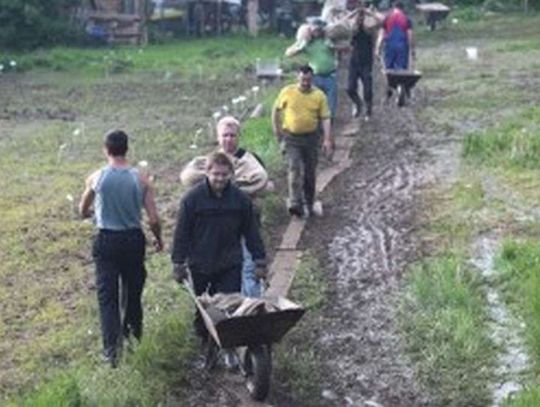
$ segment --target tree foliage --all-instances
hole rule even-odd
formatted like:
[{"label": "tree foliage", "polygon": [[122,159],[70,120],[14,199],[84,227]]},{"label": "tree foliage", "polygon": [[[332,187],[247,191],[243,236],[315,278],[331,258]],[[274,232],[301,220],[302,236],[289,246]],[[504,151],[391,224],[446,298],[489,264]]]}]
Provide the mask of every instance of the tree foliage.
[{"label": "tree foliage", "polygon": [[33,48],[41,46],[68,42],[75,37],[76,30],[69,22],[69,11],[78,4],[80,0],[0,0],[0,48],[18,49],[25,48]]}]

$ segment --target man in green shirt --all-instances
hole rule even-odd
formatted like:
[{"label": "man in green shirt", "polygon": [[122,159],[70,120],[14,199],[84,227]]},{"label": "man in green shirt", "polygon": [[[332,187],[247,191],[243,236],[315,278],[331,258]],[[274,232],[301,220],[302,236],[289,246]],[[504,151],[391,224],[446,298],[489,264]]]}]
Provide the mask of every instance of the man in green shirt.
[{"label": "man in green shirt", "polygon": [[325,37],[324,28],[326,23],[321,19],[317,18],[310,22],[309,31],[309,40],[299,46],[295,44],[286,50],[285,55],[289,57],[302,53],[306,55],[309,65],[313,70],[313,84],[318,88],[322,90],[326,95],[332,118],[335,117],[337,105],[337,79],[336,75],[337,65],[335,54],[335,49],[330,40]]}]

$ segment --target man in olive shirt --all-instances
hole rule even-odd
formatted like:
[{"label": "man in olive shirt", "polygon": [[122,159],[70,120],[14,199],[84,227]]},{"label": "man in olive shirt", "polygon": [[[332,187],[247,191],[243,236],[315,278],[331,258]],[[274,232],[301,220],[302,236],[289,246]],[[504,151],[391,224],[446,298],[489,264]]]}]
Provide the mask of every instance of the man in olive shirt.
[{"label": "man in olive shirt", "polygon": [[309,41],[300,47],[294,46],[290,47],[286,50],[285,55],[290,57],[301,53],[306,55],[309,65],[313,70],[314,75],[313,80],[313,84],[324,92],[326,96],[331,114],[331,118],[335,118],[337,106],[337,79],[336,75],[337,65],[334,46],[330,40],[325,37],[324,28],[326,23],[321,19],[317,18],[310,23],[309,33],[310,37]]},{"label": "man in olive shirt", "polygon": [[288,171],[289,214],[303,217],[305,205],[309,215],[313,214],[313,207],[315,195],[316,175],[316,169],[318,158],[318,126],[322,123],[324,137],[322,146],[325,153],[329,155],[333,152],[334,142],[331,132],[330,114],[326,97],[320,89],[312,86],[313,76],[313,69],[306,64],[298,69],[298,82],[287,86],[283,88],[274,104],[272,112],[272,124],[273,132],[280,143],[284,143],[287,157]]}]

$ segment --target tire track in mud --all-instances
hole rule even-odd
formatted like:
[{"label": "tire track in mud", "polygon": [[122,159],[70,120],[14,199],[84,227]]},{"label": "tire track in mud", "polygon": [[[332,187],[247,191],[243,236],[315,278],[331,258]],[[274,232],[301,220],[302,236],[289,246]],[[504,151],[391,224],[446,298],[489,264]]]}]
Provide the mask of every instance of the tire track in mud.
[{"label": "tire track in mud", "polygon": [[[412,108],[400,109],[390,106],[383,113],[376,108],[376,118],[360,133],[362,150],[355,149],[351,157],[356,163],[336,179],[323,195],[325,217],[309,220],[300,248],[319,253],[328,252],[327,265],[329,292],[329,304],[318,326],[313,327],[313,335],[304,339],[314,346],[322,357],[324,377],[317,405],[328,406],[424,406],[429,401],[416,384],[412,367],[403,354],[394,321],[395,298],[402,270],[414,257],[415,248],[411,235],[414,225],[415,192],[420,183],[431,179],[421,171],[423,148],[418,139],[424,137],[419,128]],[[244,385],[223,372],[209,381],[203,379],[200,388],[191,394],[189,400],[205,405],[263,405],[251,402],[243,389]],[[277,385],[266,403],[277,406],[308,405],[306,401],[289,398]],[[212,393],[201,397],[204,387]],[[278,384],[280,378],[274,378],[274,385]]]},{"label": "tire track in mud", "polygon": [[376,119],[361,131],[362,149],[355,151],[355,165],[340,177],[324,198],[327,216],[309,226],[302,245],[326,254],[326,269],[329,287],[329,301],[319,328],[320,336],[314,339],[315,345],[323,361],[325,376],[322,386],[321,405],[342,406],[421,406],[429,404],[429,399],[416,382],[413,369],[404,354],[395,321],[395,302],[400,276],[406,265],[415,259],[416,248],[413,235],[415,216],[416,192],[430,177],[425,174],[425,153],[429,142],[418,127],[413,107],[398,110],[389,105],[382,111],[376,111]]}]

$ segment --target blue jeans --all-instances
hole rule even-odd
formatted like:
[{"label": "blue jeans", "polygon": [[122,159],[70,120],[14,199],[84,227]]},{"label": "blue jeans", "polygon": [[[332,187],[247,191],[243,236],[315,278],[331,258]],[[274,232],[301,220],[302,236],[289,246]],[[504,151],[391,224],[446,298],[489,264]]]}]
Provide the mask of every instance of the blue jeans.
[{"label": "blue jeans", "polygon": [[337,105],[337,77],[336,72],[332,73],[327,75],[314,75],[313,80],[313,84],[324,92],[327,98],[328,103],[332,119],[334,118],[336,113]]},{"label": "blue jeans", "polygon": [[385,43],[385,53],[384,57],[386,69],[394,69],[398,70],[403,69],[405,70],[408,69],[409,49],[408,44],[404,44],[400,43],[396,44],[390,43]]},{"label": "blue jeans", "polygon": [[261,285],[260,281],[255,274],[256,267],[251,254],[247,248],[245,241],[246,240],[242,239],[243,260],[242,269],[242,295],[248,297],[257,298],[261,297]]}]

